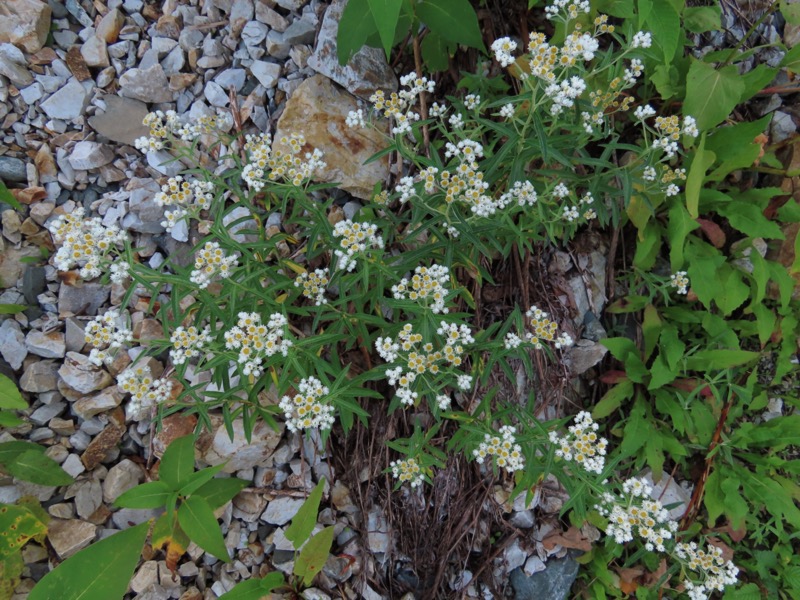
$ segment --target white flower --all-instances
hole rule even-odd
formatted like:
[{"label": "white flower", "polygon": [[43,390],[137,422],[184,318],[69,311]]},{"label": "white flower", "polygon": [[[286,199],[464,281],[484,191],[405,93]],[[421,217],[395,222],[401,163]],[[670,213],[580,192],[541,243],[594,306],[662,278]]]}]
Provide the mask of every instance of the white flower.
[{"label": "white flower", "polygon": [[472,110],[476,109],[480,105],[481,99],[479,95],[473,94],[468,94],[465,98],[465,105],[468,110]]},{"label": "white flower", "polygon": [[357,110],[349,112],[345,122],[348,127],[355,128],[359,127],[361,128],[365,127],[365,123],[363,111],[362,109],[357,109]]},{"label": "white flower", "polygon": [[334,227],[333,236],[339,238],[339,247],[333,251],[338,258],[337,268],[352,272],[356,265],[356,255],[363,254],[368,248],[383,249],[384,243],[375,224],[353,222],[349,219],[338,222]]},{"label": "white flower", "polygon": [[185,327],[179,326],[173,332],[170,337],[170,341],[172,345],[170,352],[170,357],[175,365],[185,364],[188,360],[194,357],[199,356],[206,347],[213,340],[208,325],[201,332],[194,326]]},{"label": "white flower", "polygon": [[416,459],[414,458],[409,458],[405,460],[393,461],[390,464],[393,476],[402,483],[408,481],[411,487],[415,488],[421,485],[424,481],[424,475]]},{"label": "white flower", "polygon": [[677,288],[677,293],[679,294],[686,295],[688,292],[689,281],[686,271],[679,271],[671,275],[671,279],[670,283],[671,287]]},{"label": "white flower", "polygon": [[218,242],[207,242],[204,246],[197,254],[195,260],[194,269],[190,275],[190,281],[198,285],[199,288],[203,289],[207,287],[216,275],[224,279],[229,277],[233,269],[237,263],[237,255],[226,256],[220,246]]},{"label": "white flower", "polygon": [[631,42],[630,47],[631,49],[642,48],[651,48],[652,40],[650,32],[638,31],[634,36]]},{"label": "white flower", "polygon": [[236,326],[225,332],[224,336],[226,348],[230,350],[239,350],[237,362],[242,366],[242,372],[247,376],[259,377],[263,371],[262,361],[279,353],[286,358],[293,343],[289,340],[284,339],[288,321],[281,313],[272,313],[266,325],[262,323],[261,316],[257,313],[251,313],[241,312]]},{"label": "white flower", "polygon": [[511,103],[507,103],[501,107],[498,115],[505,119],[510,119],[514,117],[515,111],[514,105]]},{"label": "white flower", "polygon": [[321,430],[330,429],[334,422],[334,407],[327,404],[324,399],[330,392],[328,387],[323,385],[319,379],[312,376],[301,380],[297,387],[298,392],[294,397],[284,396],[279,403],[279,408],[284,411],[287,429],[292,432],[306,429],[317,428]]},{"label": "white flower", "polygon": [[464,123],[461,114],[454,114],[449,117],[448,121],[450,125],[453,129],[459,129],[463,128]]},{"label": "white flower", "polygon": [[682,132],[686,135],[692,137],[696,137],[700,134],[696,124],[696,120],[690,116],[684,116]]},{"label": "white flower", "polygon": [[515,58],[513,56],[513,52],[517,49],[517,44],[508,37],[504,37],[496,40],[491,44],[491,49],[495,56],[495,58],[502,67],[507,67],[515,62]]},{"label": "white flower", "polygon": [[648,118],[656,114],[656,112],[654,108],[648,104],[641,106],[637,107],[634,111],[634,117],[638,120],[643,121]]}]

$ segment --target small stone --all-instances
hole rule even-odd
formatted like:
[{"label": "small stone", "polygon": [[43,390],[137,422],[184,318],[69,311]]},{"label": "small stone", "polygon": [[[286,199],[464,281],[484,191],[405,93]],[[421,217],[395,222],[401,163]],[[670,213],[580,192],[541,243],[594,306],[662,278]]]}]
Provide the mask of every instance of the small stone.
[{"label": "small stone", "polygon": [[265,522],[276,525],[283,525],[287,523],[292,519],[303,504],[303,500],[286,497],[278,497],[268,503],[267,508],[260,518]]},{"label": "small stone", "polygon": [[109,44],[115,43],[118,39],[119,33],[124,23],[125,17],[116,7],[107,13],[101,20],[96,29],[95,35]]},{"label": "small stone", "polygon": [[28,353],[28,350],[25,343],[25,337],[22,332],[19,324],[14,319],[6,319],[0,326],[0,353],[5,361],[9,364],[14,371],[18,371],[22,366],[24,360]]},{"label": "small stone", "polygon": [[74,498],[77,515],[84,519],[89,519],[101,505],[103,501],[102,488],[99,480],[93,478],[80,481],[69,488],[74,492]]},{"label": "small stone", "polygon": [[111,505],[120,495],[139,484],[142,480],[144,475],[140,466],[128,459],[124,459],[110,469],[103,484],[103,500]]},{"label": "small stone", "polygon": [[111,84],[115,80],[116,76],[116,70],[111,66],[102,70],[98,75],[96,79],[96,83],[98,88],[104,88]]},{"label": "small stone", "polygon": [[77,80],[81,82],[91,79],[91,73],[82,54],[80,46],[70,46],[66,54],[65,59],[70,72],[74,75]]},{"label": "small stone", "polygon": [[106,427],[91,441],[81,457],[83,463],[87,470],[92,470],[98,466],[105,458],[109,450],[117,446],[126,430],[125,427],[119,426],[112,423]]},{"label": "small stone", "polygon": [[73,120],[82,114],[88,99],[88,93],[84,87],[79,83],[77,79],[73,78],[67,84],[41,104],[42,109],[50,119]]},{"label": "small stone", "polygon": [[99,308],[108,300],[109,294],[109,290],[108,286],[98,283],[87,283],[85,282],[81,285],[73,285],[62,284],[59,289],[58,304],[59,312],[63,315],[67,313],[74,315],[81,314],[92,315],[96,315]]},{"label": "small stone", "polygon": [[509,521],[516,527],[523,529],[528,529],[533,527],[535,523],[533,511],[527,510],[522,511],[514,513]]},{"label": "small stone", "polygon": [[145,562],[140,566],[130,583],[131,590],[137,594],[140,594],[155,585],[158,581],[158,562],[151,560]]},{"label": "small stone", "polygon": [[183,29],[180,34],[178,42],[180,46],[184,51],[188,52],[193,49],[200,48],[203,44],[204,36],[201,31],[192,29]]},{"label": "small stone", "polygon": [[39,101],[44,95],[44,90],[42,85],[35,81],[33,84],[20,90],[20,94],[27,105],[31,105]]},{"label": "small stone", "polygon": [[242,39],[246,46],[257,46],[263,42],[268,32],[269,28],[265,25],[257,21],[251,21],[247,23],[242,31]]},{"label": "small stone", "polygon": [[231,35],[234,39],[239,39],[242,31],[246,23],[253,18],[254,12],[253,0],[234,0],[230,12],[229,16]]},{"label": "small stone", "polygon": [[140,101],[115,95],[107,95],[103,97],[106,106],[106,111],[97,113],[89,119],[89,125],[99,134],[110,140],[123,144],[132,145],[138,137],[149,136],[149,128],[141,123],[148,112],[147,105]]},{"label": "small stone", "polygon": [[54,519],[49,523],[48,530],[48,538],[53,548],[61,559],[65,559],[91,543],[95,539],[96,533],[96,526],[85,521],[77,520],[68,520]]},{"label": "small stone", "polygon": [[153,440],[153,450],[155,455],[160,458],[170,443],[176,439],[193,433],[197,423],[197,417],[191,414],[185,415],[178,413],[163,418],[161,430],[155,436]]},{"label": "small stone", "polygon": [[563,600],[568,597],[572,586],[576,578],[580,566],[569,552],[563,559],[548,559],[544,570],[527,577],[522,569],[516,569],[510,573],[510,582],[516,593],[515,598],[519,600],[537,600],[544,597],[550,600]]},{"label": "small stone", "polygon": [[59,331],[53,331],[46,333],[37,330],[33,330],[26,336],[26,345],[30,353],[46,358],[64,358],[66,349],[64,334]]},{"label": "small stone", "polygon": [[220,424],[215,431],[213,440],[207,449],[201,455],[202,460],[211,465],[215,465],[226,462],[223,472],[230,473],[262,465],[270,456],[280,441],[283,431],[283,425],[277,432],[264,422],[257,422],[253,429],[250,442],[246,439],[242,420],[234,420],[232,425],[234,434],[233,439],[229,438],[225,424]]},{"label": "small stone", "polygon": [[316,25],[305,17],[294,21],[291,24],[282,35],[282,42],[291,46],[305,44],[313,44],[316,32]]},{"label": "small stone", "polygon": [[227,106],[229,99],[228,95],[218,83],[210,81],[205,84],[204,93],[205,97],[212,106],[223,107]]},{"label": "small stone", "polygon": [[121,404],[124,394],[119,390],[118,386],[110,386],[95,395],[83,397],[74,402],[72,406],[73,412],[78,416],[84,419],[89,419],[99,414],[112,410]]},{"label": "small stone", "polygon": [[164,15],[159,18],[154,28],[159,37],[167,37],[176,40],[179,38],[180,32],[183,27],[183,21],[181,15]]},{"label": "small stone", "polygon": [[70,419],[62,419],[58,417],[54,417],[48,424],[49,428],[58,435],[68,437],[75,433],[75,422]]},{"label": "small stone", "polygon": [[23,54],[16,46],[8,43],[2,43],[0,46],[0,74],[10,79],[12,83],[19,87],[23,87],[28,86],[33,83],[34,79],[27,67],[27,63]]},{"label": "small stone", "polygon": [[186,61],[183,50],[177,45],[161,62],[162,67],[166,75],[170,76],[179,73],[184,66]]},{"label": "small stone", "polygon": [[275,30],[271,30],[266,37],[266,49],[269,56],[279,60],[284,60],[289,57],[290,44],[287,43],[284,38],[284,33],[281,33]]},{"label": "small stone", "polygon": [[780,142],[785,140],[792,136],[797,129],[791,114],[783,111],[776,111],[773,115],[772,121],[770,125],[771,139],[775,142]]},{"label": "small stone", "polygon": [[296,12],[300,10],[304,6],[307,4],[308,0],[276,0],[278,5],[285,9],[289,11]]},{"label": "small stone", "polygon": [[167,77],[159,63],[147,69],[131,69],[123,74],[119,80],[120,88],[120,95],[149,103],[164,103],[172,101],[173,97],[169,89]]},{"label": "small stone", "polygon": [[64,411],[65,405],[62,401],[48,405],[42,405],[31,414],[30,419],[32,422],[38,425],[44,425]]},{"label": "small stone", "polygon": [[108,386],[112,383],[112,378],[105,370],[91,363],[87,356],[73,352],[68,352],[63,366],[58,370],[59,375],[64,382],[73,389],[83,394],[87,394],[94,391],[102,389]]},{"label": "small stone", "polygon": [[17,158],[6,156],[0,156],[0,179],[7,183],[27,183],[27,176],[25,162]]},{"label": "small stone", "polygon": [[105,41],[95,36],[91,36],[81,47],[81,54],[85,62],[88,67],[98,67],[102,68],[110,66],[109,59]]},{"label": "small stone", "polygon": [[282,68],[281,64],[262,61],[254,61],[250,66],[250,70],[253,76],[267,89],[276,87],[281,74]]},{"label": "small stone", "polygon": [[279,32],[284,32],[289,26],[290,22],[286,18],[269,6],[269,4],[260,0],[256,2],[255,11],[255,16],[257,20],[269,26],[270,28]]},{"label": "small stone", "polygon": [[245,69],[227,69],[215,77],[215,82],[227,92],[232,87],[238,92],[244,85],[246,78],[246,73]]},{"label": "small stone", "polygon": [[43,360],[29,365],[20,379],[20,388],[24,391],[35,393],[39,393],[57,390],[58,374],[58,366],[53,360]]},{"label": "small stone", "polygon": [[40,50],[44,45],[50,30],[51,16],[52,12],[47,3],[40,0],[4,0],[0,10],[0,42],[9,42],[19,47],[28,53],[34,53]]}]

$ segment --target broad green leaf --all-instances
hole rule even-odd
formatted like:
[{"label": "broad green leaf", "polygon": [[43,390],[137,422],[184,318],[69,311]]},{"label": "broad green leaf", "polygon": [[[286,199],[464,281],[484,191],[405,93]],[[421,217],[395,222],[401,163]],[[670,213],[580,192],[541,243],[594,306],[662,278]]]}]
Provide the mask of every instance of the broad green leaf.
[{"label": "broad green leaf", "polygon": [[642,326],[642,331],[645,344],[644,353],[644,359],[648,360],[656,346],[657,341],[661,330],[662,321],[655,306],[649,303],[644,310]]},{"label": "broad green leaf", "polygon": [[706,134],[704,132],[701,137],[689,170],[686,182],[685,192],[688,214],[695,219],[699,216],[699,205],[700,195],[705,178],[706,173],[709,168],[715,161],[715,154],[705,149]]},{"label": "broad green leaf", "polygon": [[16,440],[7,442],[0,443],[0,464],[4,464],[11,461],[16,457],[27,451],[37,451],[43,454],[46,450],[45,447],[31,442]]},{"label": "broad green leaf", "polygon": [[377,27],[367,0],[348,0],[340,19],[337,35],[337,57],[340,65],[345,66],[351,57],[361,49],[371,35],[377,32]]},{"label": "broad green leaf", "polygon": [[781,67],[785,68],[791,71],[796,72],[800,71],[800,45],[796,45],[790,50],[786,53],[781,63]]},{"label": "broad green leaf", "polygon": [[800,25],[800,4],[796,3],[791,0],[780,0],[780,11],[787,23],[795,26]]},{"label": "broad green leaf", "polygon": [[718,70],[711,65],[698,60],[693,60],[687,76],[686,91],[686,97],[683,108],[683,113],[694,117],[700,130],[708,130],[726,119],[735,106],[739,103],[745,84],[738,72],[737,67],[729,65]]},{"label": "broad green leaf", "polygon": [[680,270],[683,266],[684,260],[684,245],[686,237],[690,232],[699,227],[699,225],[682,204],[676,202],[668,212],[669,219],[667,227],[667,235],[669,242],[671,267],[673,272]]},{"label": "broad green leaf", "polygon": [[730,349],[712,349],[710,350],[701,350],[687,358],[687,367],[691,370],[705,371],[726,369],[751,363],[755,361],[760,357],[759,353],[750,351]]},{"label": "broad green leaf", "polygon": [[750,287],[743,280],[742,273],[738,270],[726,265],[718,274],[718,280],[721,288],[715,298],[715,302],[725,316],[729,315],[738,308],[749,298],[750,292]]},{"label": "broad green leaf", "polygon": [[763,596],[761,591],[757,584],[753,583],[748,583],[744,585],[736,587],[727,587],[722,600],[762,600]]},{"label": "broad green leaf", "polygon": [[27,306],[18,304],[0,304],[0,314],[14,314],[22,312],[28,308]]},{"label": "broad green leaf", "polygon": [[317,520],[317,515],[325,482],[325,477],[321,479],[309,495],[296,514],[289,527],[286,528],[285,533],[286,538],[298,549],[308,539],[312,532]]},{"label": "broad green leaf", "polygon": [[741,76],[744,83],[744,88],[740,97],[740,103],[745,102],[753,97],[771,83],[779,71],[778,69],[770,67],[764,64],[760,64],[750,71]]},{"label": "broad green leaf", "polygon": [[32,482],[40,485],[53,486],[69,485],[75,480],[52,459],[42,452],[35,450],[29,450],[15,457],[12,461],[5,464],[5,469],[13,476],[23,480]]},{"label": "broad green leaf", "polygon": [[601,419],[606,417],[618,409],[624,401],[632,397],[634,388],[632,380],[625,379],[609,389],[601,399],[595,406],[592,412],[593,419]]},{"label": "broad green leaf", "polygon": [[485,51],[476,13],[469,0],[421,0],[416,6],[416,14],[425,25],[434,33],[452,42],[462,44]]},{"label": "broad green leaf", "polygon": [[115,505],[121,507],[139,509],[151,509],[164,506],[171,492],[169,486],[162,481],[155,481],[139,485],[125,492],[116,499]]},{"label": "broad green leaf", "polygon": [[688,7],[684,8],[683,13],[684,25],[687,30],[694,33],[704,33],[710,31],[715,31],[721,29],[721,10],[719,6],[707,6],[705,7]]},{"label": "broad green leaf", "polygon": [[448,42],[442,37],[434,33],[430,33],[422,40],[421,49],[422,59],[429,69],[433,71],[443,71],[447,70],[449,63],[449,57]]},{"label": "broad green leaf", "polygon": [[0,558],[19,551],[32,538],[46,534],[48,526],[39,517],[26,507],[22,506],[0,504],[0,543]]},{"label": "broad green leaf", "polygon": [[304,585],[310,585],[316,574],[321,571],[327,560],[332,545],[334,534],[334,527],[327,527],[312,537],[303,548],[296,560],[294,566],[294,574],[302,578]]},{"label": "broad green leaf", "polygon": [[670,367],[663,355],[663,349],[653,362],[650,370],[651,372],[651,379],[647,388],[649,390],[655,390],[675,380],[678,374],[676,370]]},{"label": "broad green leaf", "polygon": [[645,416],[645,410],[644,403],[639,396],[637,399],[625,425],[622,443],[620,445],[620,455],[623,457],[631,456],[647,445],[650,440],[652,433],[652,426]]},{"label": "broad green leaf", "polygon": [[213,509],[223,506],[249,484],[249,482],[238,478],[226,478],[224,479],[213,479],[205,484],[194,492],[194,495],[205,499]]},{"label": "broad green leaf", "polygon": [[755,121],[738,123],[734,125],[717,128],[706,140],[705,149],[713,152],[719,165],[708,176],[709,180],[719,181],[736,169],[752,166],[761,151],[761,147],[755,140],[758,135],[764,132],[772,116],[768,115],[763,118]]},{"label": "broad green leaf", "polygon": [[640,269],[648,271],[653,267],[661,249],[662,242],[661,227],[656,223],[650,222],[645,226],[644,230],[639,232],[639,240],[637,244],[633,260],[634,265]]},{"label": "broad green leaf", "polygon": [[647,25],[651,32],[654,42],[661,48],[664,60],[664,64],[669,64],[676,53],[682,33],[679,14],[669,2],[664,0],[655,0],[646,21]]},{"label": "broad green leaf", "polygon": [[663,328],[660,338],[660,353],[665,357],[670,369],[676,369],[679,362],[683,357],[685,353],[685,344],[679,337],[677,329],[673,325],[668,325]]},{"label": "broad green leaf", "polygon": [[164,453],[159,466],[159,479],[167,485],[170,489],[175,491],[179,490],[184,482],[194,473],[195,459],[194,453],[195,439],[191,434],[175,440],[168,446]]},{"label": "broad green leaf", "polygon": [[387,60],[390,60],[390,54],[394,41],[395,33],[400,15],[401,3],[399,0],[367,0],[368,5],[378,31]]},{"label": "broad green leaf", "polygon": [[784,235],[778,224],[766,218],[759,207],[748,201],[739,201],[735,200],[717,206],[718,212],[727,218],[732,227],[750,237],[760,237],[774,239],[784,239]]},{"label": "broad green leaf", "polygon": [[0,408],[18,410],[24,409],[28,407],[28,405],[22,397],[17,387],[11,379],[4,375],[0,374]]},{"label": "broad green leaf", "polygon": [[238,584],[230,591],[222,595],[218,600],[263,600],[265,596],[277,588],[285,584],[284,576],[281,572],[275,571],[269,573],[260,579],[252,579],[246,580]]},{"label": "broad green leaf", "polygon": [[635,14],[633,0],[598,0],[593,3],[593,7],[600,13],[621,18],[632,18]]},{"label": "broad green leaf", "polygon": [[19,426],[25,423],[25,421],[15,414],[9,411],[4,410],[0,409],[0,427],[10,428]]},{"label": "broad green leaf", "polygon": [[184,501],[178,509],[178,519],[182,529],[189,535],[192,541],[205,550],[224,562],[230,562],[230,558],[218,523],[212,509],[206,500],[198,496],[192,496]]},{"label": "broad green leaf", "polygon": [[654,480],[659,480],[663,474],[663,465],[665,459],[663,449],[663,441],[661,436],[658,432],[653,431],[648,441],[645,445],[645,455],[648,466],[652,469]]},{"label": "broad green leaf", "polygon": [[192,494],[201,487],[214,478],[215,475],[224,469],[225,463],[205,468],[193,473],[181,483],[181,487],[179,491],[182,496],[187,496]]},{"label": "broad green leaf", "polygon": [[93,544],[69,558],[43,577],[30,593],[27,600],[121,600],[127,591],[131,577],[139,561],[150,524],[147,522],[120,532]]},{"label": "broad green leaf", "polygon": [[186,551],[190,543],[190,538],[182,528],[178,520],[178,514],[174,511],[168,511],[161,515],[155,522],[151,536],[151,544],[154,549],[164,549],[166,555],[165,559],[167,567],[174,573],[177,571],[177,563]]},{"label": "broad green leaf", "polygon": [[721,488],[721,484],[722,478],[720,474],[720,469],[714,469],[707,478],[704,490],[703,500],[708,516],[708,523],[709,527],[713,527],[718,519],[725,511],[725,498]]},{"label": "broad green leaf", "polygon": [[763,304],[754,302],[752,306],[753,312],[756,318],[757,329],[760,343],[763,347],[769,341],[777,322],[776,316],[773,310]]}]

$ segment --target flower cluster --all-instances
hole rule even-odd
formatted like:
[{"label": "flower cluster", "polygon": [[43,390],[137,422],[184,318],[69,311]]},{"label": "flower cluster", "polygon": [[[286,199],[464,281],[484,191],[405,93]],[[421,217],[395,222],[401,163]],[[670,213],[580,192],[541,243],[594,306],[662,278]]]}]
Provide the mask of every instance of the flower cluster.
[{"label": "flower cluster", "polygon": [[148,410],[170,399],[172,394],[173,382],[167,379],[154,379],[148,365],[141,365],[125,369],[117,378],[118,385],[121,390],[131,395],[131,399],[127,406],[128,417],[136,421],[142,419]]},{"label": "flower cluster", "polygon": [[202,289],[206,288],[216,275],[224,279],[229,277],[232,270],[237,264],[237,257],[234,255],[226,256],[218,242],[207,242],[204,246],[198,253],[195,259],[194,269],[190,275],[190,281],[196,284]]},{"label": "flower cluster", "polygon": [[536,191],[530,181],[516,181],[509,189],[508,191],[501,196],[500,203],[504,206],[516,201],[519,206],[533,206],[538,200],[538,196]]},{"label": "flower cluster", "polygon": [[494,461],[497,466],[511,473],[524,468],[524,457],[522,454],[520,445],[516,443],[516,430],[513,426],[503,425],[499,431],[499,436],[495,435],[485,434],[484,439],[474,451],[473,449],[473,455],[478,463],[482,464],[487,456],[494,457]]},{"label": "flower cluster", "polygon": [[187,217],[197,217],[201,209],[208,210],[214,197],[214,186],[212,182],[185,179],[181,176],[176,176],[168,179],[154,199],[159,206],[170,206],[172,210],[165,211],[165,219],[161,224],[170,233],[176,224]]},{"label": "flower cluster", "polygon": [[[556,349],[562,349],[573,345],[574,341],[568,333],[564,332],[557,336],[558,325],[549,318],[549,314],[535,306],[533,306],[526,312],[532,332],[525,332],[525,340],[529,343],[536,349],[543,349],[543,342],[552,342]],[[517,335],[513,333],[508,333],[503,344],[508,351],[519,347],[523,340]]]},{"label": "flower cluster", "polygon": [[326,168],[326,163],[322,160],[323,154],[319,149],[303,150],[306,145],[306,141],[303,135],[294,133],[288,136],[282,136],[275,144],[281,148],[274,148],[271,136],[267,133],[262,133],[258,135],[247,135],[244,148],[248,153],[249,161],[243,169],[242,176],[249,188],[257,192],[261,191],[266,183],[265,178],[272,182],[281,180],[290,181],[292,185],[299,186],[305,181],[311,178],[314,172]]},{"label": "flower cluster", "polygon": [[223,129],[228,125],[230,117],[226,114],[215,116],[205,116],[192,120],[182,120],[175,111],[169,110],[165,112],[161,110],[146,114],[142,123],[149,128],[149,136],[143,136],[134,141],[134,146],[139,150],[145,152],[163,150],[170,135],[183,141],[192,141],[204,134]]},{"label": "flower cluster", "polygon": [[336,223],[333,233],[334,238],[339,238],[339,248],[335,248],[335,254],[338,258],[337,268],[352,272],[356,265],[356,255],[365,252],[369,247],[379,249],[384,248],[384,242],[378,233],[377,225],[354,222],[348,219]]},{"label": "flower cluster", "polygon": [[84,209],[79,206],[70,214],[60,216],[47,226],[55,241],[60,247],[54,257],[54,265],[60,271],[67,271],[76,266],[80,266],[79,274],[83,279],[90,280],[102,275],[106,256],[127,240],[127,234],[115,226],[105,227],[99,217],[86,219]]},{"label": "flower cluster", "polygon": [[170,354],[173,364],[178,365],[184,364],[190,359],[199,356],[213,339],[210,333],[210,328],[207,326],[201,331],[194,326],[185,327],[179,326],[173,332],[170,337],[171,345]]},{"label": "flower cluster", "polygon": [[302,293],[304,297],[308,298],[314,301],[316,306],[320,306],[327,303],[327,299],[325,296],[327,286],[330,282],[328,268],[318,269],[312,272],[304,272],[297,277],[294,282],[295,287],[303,287]]},{"label": "flower cluster", "polygon": [[[652,144],[653,150],[663,150],[667,158],[673,158],[679,150],[678,142],[683,134],[684,135],[694,138],[700,134],[694,118],[690,116],[684,116],[682,124],[677,116],[673,115],[667,117],[657,116],[654,123],[654,129],[656,137]],[[648,110],[644,109],[641,114],[644,115],[649,115],[654,112],[652,109]]]},{"label": "flower cluster", "polygon": [[[383,116],[395,122],[391,132],[396,135],[400,135],[410,132],[412,124],[420,119],[420,114],[410,109],[415,105],[418,96],[424,92],[433,92],[435,86],[434,82],[424,77],[418,76],[414,71],[400,78],[400,84],[406,88],[397,93],[393,93],[387,98],[384,92],[380,90],[371,95],[369,99],[377,112],[383,111]],[[358,117],[351,113],[348,117],[349,123],[360,124]]]},{"label": "flower cluster", "polygon": [[241,312],[238,316],[238,324],[225,333],[224,337],[227,350],[239,350],[238,363],[242,366],[243,374],[258,377],[263,371],[263,360],[278,353],[287,356],[289,348],[293,345],[291,341],[284,339],[285,331],[288,324],[286,317],[279,313],[271,314],[266,325],[262,323],[261,316],[256,313]]},{"label": "flower cluster", "polygon": [[732,561],[727,561],[723,558],[721,548],[709,544],[707,552],[699,548],[695,542],[689,543],[678,543],[675,548],[675,553],[685,564],[691,570],[701,575],[700,583],[695,583],[687,578],[682,582],[691,600],[707,600],[713,591],[723,592],[727,586],[736,584],[739,570]]},{"label": "flower cluster", "polygon": [[560,437],[555,431],[551,431],[549,435],[550,441],[557,446],[556,455],[568,461],[574,461],[587,471],[591,473],[601,474],[605,465],[606,450],[608,443],[606,439],[597,435],[598,424],[594,422],[588,412],[582,411],[575,417],[574,422],[568,429],[568,434]]},{"label": "flower cluster", "polygon": [[84,331],[85,343],[93,346],[88,359],[94,364],[98,366],[112,363],[118,349],[133,339],[132,331],[125,325],[121,323],[121,316],[118,310],[111,309],[96,317],[88,323]]},{"label": "flower cluster", "polygon": [[401,484],[407,481],[410,482],[410,486],[413,488],[420,486],[424,481],[424,475],[420,466],[415,458],[409,458],[405,460],[393,461],[389,464],[393,475]]},{"label": "flower cluster", "polygon": [[581,13],[588,13],[590,10],[590,4],[589,0],[553,0],[552,4],[545,8],[545,12],[548,19],[577,19]]},{"label": "flower cluster", "polygon": [[318,379],[312,376],[300,381],[297,388],[298,393],[294,397],[284,396],[280,402],[279,407],[285,413],[286,427],[292,432],[304,429],[317,428],[322,430],[330,429],[334,422],[334,407],[324,403],[324,397],[329,394],[329,388]]},{"label": "flower cluster", "polygon": [[427,305],[434,314],[447,313],[449,309],[445,308],[445,300],[449,292],[445,286],[449,281],[449,268],[440,265],[434,264],[429,267],[421,266],[416,268],[410,282],[407,278],[403,278],[399,283],[391,288],[395,300],[408,298],[413,301],[420,301]]},{"label": "flower cluster", "polygon": [[608,519],[609,524],[605,532],[619,544],[630,542],[637,536],[645,542],[645,548],[650,551],[664,552],[666,541],[672,539],[678,528],[678,523],[670,519],[668,512],[659,501],[651,499],[652,488],[643,479],[631,478],[622,483],[625,497],[621,499],[608,491],[603,494],[602,502],[595,507]]},{"label": "flower cluster", "polygon": [[[411,324],[406,324],[395,339],[388,337],[379,337],[375,344],[377,352],[388,363],[401,362],[402,364],[387,371],[387,376],[390,385],[398,385],[396,396],[405,406],[415,404],[420,394],[411,387],[429,390],[436,387],[432,384],[443,375],[443,366],[459,367],[462,363],[465,346],[475,342],[468,327],[442,321],[436,333],[445,341],[440,350],[435,350],[432,342],[423,343],[423,335],[415,333]],[[464,374],[457,376],[457,388],[467,389],[471,386],[472,378]],[[415,382],[419,382],[428,378],[427,384],[414,386]],[[437,396],[437,406],[441,401]]]},{"label": "flower cluster", "polygon": [[687,295],[688,291],[689,281],[686,271],[679,271],[671,275],[670,287],[677,288],[677,294]]}]

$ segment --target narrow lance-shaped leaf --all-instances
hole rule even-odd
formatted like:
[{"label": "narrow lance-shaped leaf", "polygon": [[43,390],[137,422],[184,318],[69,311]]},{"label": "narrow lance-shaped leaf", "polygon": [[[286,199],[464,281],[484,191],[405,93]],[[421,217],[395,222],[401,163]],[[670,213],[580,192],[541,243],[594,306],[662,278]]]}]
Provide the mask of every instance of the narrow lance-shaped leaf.
[{"label": "narrow lance-shaped leaf", "polygon": [[230,561],[225,543],[216,518],[211,508],[206,500],[198,496],[192,496],[183,502],[178,509],[178,518],[181,528],[189,535],[191,540],[195,542],[202,548],[224,562]]},{"label": "narrow lance-shaped leaf", "polygon": [[193,474],[195,462],[194,455],[194,445],[195,441],[193,435],[189,435],[177,439],[172,442],[165,451],[160,463],[159,470],[159,479],[171,489],[176,491],[180,489],[182,482]]},{"label": "narrow lance-shaped leaf", "polygon": [[268,594],[285,583],[284,577],[282,573],[276,571],[269,573],[260,579],[252,579],[244,581],[237,585],[230,591],[222,595],[219,600],[261,600]]},{"label": "narrow lance-shaped leaf", "polygon": [[69,558],[43,577],[30,593],[27,600],[100,600],[121,600],[127,591],[129,583],[141,555],[150,524],[147,522],[115,534],[90,546]]},{"label": "narrow lance-shaped leaf", "polygon": [[247,486],[249,482],[236,478],[228,478],[226,479],[213,479],[205,484],[194,492],[194,495],[205,499],[213,509],[221,507],[239,493],[243,489]]},{"label": "narrow lance-shaped leaf", "polygon": [[165,505],[171,491],[167,485],[161,481],[155,481],[142,484],[125,492],[116,499],[115,505],[121,507],[137,509],[151,509],[160,507]]},{"label": "narrow lance-shaped leaf", "polygon": [[294,574],[302,577],[304,585],[310,585],[316,574],[321,571],[327,561],[329,552],[333,541],[334,531],[334,527],[327,527],[311,538],[303,548],[295,562],[294,569]]},{"label": "narrow lance-shaped leaf", "polygon": [[294,546],[297,549],[306,541],[311,534],[316,523],[319,506],[325,481],[323,477],[297,512],[290,525],[285,531],[285,536]]},{"label": "narrow lance-shaped leaf", "polygon": [[22,397],[17,387],[11,379],[4,375],[0,374],[0,408],[11,409],[25,409],[28,405]]},{"label": "narrow lance-shaped leaf", "polygon": [[367,0],[371,12],[381,40],[386,56],[387,60],[389,60],[401,9],[401,2],[397,0]]},{"label": "narrow lance-shaped leaf", "polygon": [[52,486],[67,485],[73,482],[73,478],[52,459],[43,453],[35,450],[30,450],[23,453],[5,465],[6,470],[12,475],[20,479],[41,485]]}]

